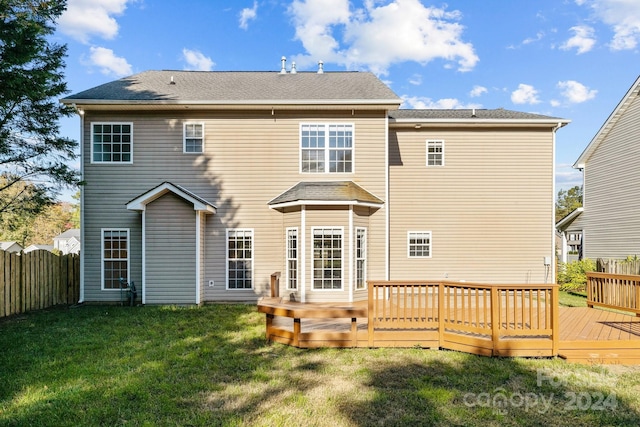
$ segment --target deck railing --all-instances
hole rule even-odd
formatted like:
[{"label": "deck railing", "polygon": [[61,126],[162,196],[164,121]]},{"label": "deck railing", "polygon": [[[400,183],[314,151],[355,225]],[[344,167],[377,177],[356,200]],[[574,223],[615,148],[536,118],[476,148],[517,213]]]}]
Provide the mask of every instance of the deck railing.
[{"label": "deck railing", "polygon": [[587,291],[587,305],[590,307],[596,306],[616,309],[633,312],[640,317],[640,276],[636,275],[624,275],[593,272],[588,272],[586,285]]},{"label": "deck railing", "polygon": [[494,285],[460,282],[375,281],[369,282],[368,337],[370,346],[384,345],[385,341],[425,344],[445,348],[469,350],[476,347],[479,354],[512,355],[538,348],[540,355],[556,355],[558,348],[558,286],[546,284],[536,285]]}]

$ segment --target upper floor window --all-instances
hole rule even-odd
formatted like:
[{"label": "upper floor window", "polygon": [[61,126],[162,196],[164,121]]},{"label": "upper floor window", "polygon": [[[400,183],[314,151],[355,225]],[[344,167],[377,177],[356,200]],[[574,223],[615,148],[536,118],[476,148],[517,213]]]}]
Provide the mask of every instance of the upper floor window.
[{"label": "upper floor window", "polygon": [[353,170],[353,148],[354,128],[353,124],[302,124],[300,129],[301,161],[301,171],[304,173],[351,173]]},{"label": "upper floor window", "polygon": [[431,257],[431,232],[427,231],[409,231],[408,234],[408,257],[413,258],[427,258]]},{"label": "upper floor window", "polygon": [[184,153],[202,153],[204,149],[204,123],[184,123],[184,138],[183,147]]},{"label": "upper floor window", "polygon": [[427,166],[444,166],[444,140],[427,140]]},{"label": "upper floor window", "polygon": [[132,163],[132,123],[119,123],[114,122],[110,123],[92,123],[91,128],[91,139],[92,163]]}]

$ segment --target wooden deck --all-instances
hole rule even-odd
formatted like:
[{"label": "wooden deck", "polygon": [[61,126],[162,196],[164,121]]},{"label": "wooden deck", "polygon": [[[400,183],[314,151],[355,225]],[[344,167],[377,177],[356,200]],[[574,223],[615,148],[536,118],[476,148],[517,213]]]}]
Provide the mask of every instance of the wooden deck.
[{"label": "wooden deck", "polygon": [[[429,284],[415,290],[392,293],[378,300],[373,296],[370,300],[351,304],[305,304],[272,299],[260,301],[258,310],[267,315],[267,340],[303,348],[324,347],[416,347],[454,350],[489,356],[560,357],[571,362],[601,364],[640,364],[640,318],[633,315],[595,308],[581,308],[559,307],[551,301],[558,295],[551,292],[541,294],[529,287],[491,288],[501,290],[489,295],[489,289],[472,285],[452,286],[453,291],[444,289],[443,285]],[[415,284],[405,285],[416,288]]]}]

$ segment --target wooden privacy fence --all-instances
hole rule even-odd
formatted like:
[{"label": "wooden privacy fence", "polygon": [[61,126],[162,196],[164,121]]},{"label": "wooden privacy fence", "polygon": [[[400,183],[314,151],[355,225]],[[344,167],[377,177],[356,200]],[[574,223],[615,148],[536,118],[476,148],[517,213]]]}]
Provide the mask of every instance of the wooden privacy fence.
[{"label": "wooden privacy fence", "polygon": [[640,260],[631,259],[627,260],[607,259],[598,258],[596,261],[596,268],[598,272],[606,273],[610,274],[627,275],[640,275]]},{"label": "wooden privacy fence", "polygon": [[77,303],[79,299],[80,279],[80,256],[72,254],[59,256],[45,250],[39,250],[19,254],[0,251],[0,318],[29,311],[47,308],[56,305]]},{"label": "wooden privacy fence", "polygon": [[451,349],[486,355],[515,356],[522,355],[553,356],[558,354],[559,337],[558,318],[558,285],[495,285],[459,282],[386,282],[369,282],[368,317],[368,347],[415,345]]},{"label": "wooden privacy fence", "polygon": [[586,285],[587,291],[587,305],[590,307],[596,306],[616,309],[633,312],[640,317],[640,275],[631,275],[611,274],[595,272],[588,272]]}]

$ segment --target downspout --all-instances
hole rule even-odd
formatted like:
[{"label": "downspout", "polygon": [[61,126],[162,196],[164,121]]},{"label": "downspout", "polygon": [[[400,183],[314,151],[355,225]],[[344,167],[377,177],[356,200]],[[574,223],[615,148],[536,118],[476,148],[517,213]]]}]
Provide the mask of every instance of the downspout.
[{"label": "downspout", "polygon": [[[85,276],[84,272],[85,268],[85,255],[86,251],[85,240],[85,232],[84,219],[85,215],[84,196],[84,185],[80,185],[80,238],[81,242],[80,259],[80,286],[79,299],[78,303],[83,303],[85,299]],[[84,110],[76,107],[76,110],[80,117],[80,136],[79,140],[80,148],[80,176],[81,182],[84,182]]]},{"label": "downspout", "polygon": [[556,126],[552,130],[552,150],[553,168],[552,191],[552,231],[551,235],[553,236],[552,241],[551,259],[550,272],[550,283],[557,283],[556,273],[557,269],[557,258],[555,248],[555,198],[556,192],[555,177],[556,173],[555,169],[556,149],[556,132],[563,126],[562,122],[558,122]]},{"label": "downspout", "polygon": [[385,110],[385,188],[385,231],[385,280],[390,281],[390,206],[390,201],[389,197],[390,193],[390,182],[389,149],[389,110]]}]

